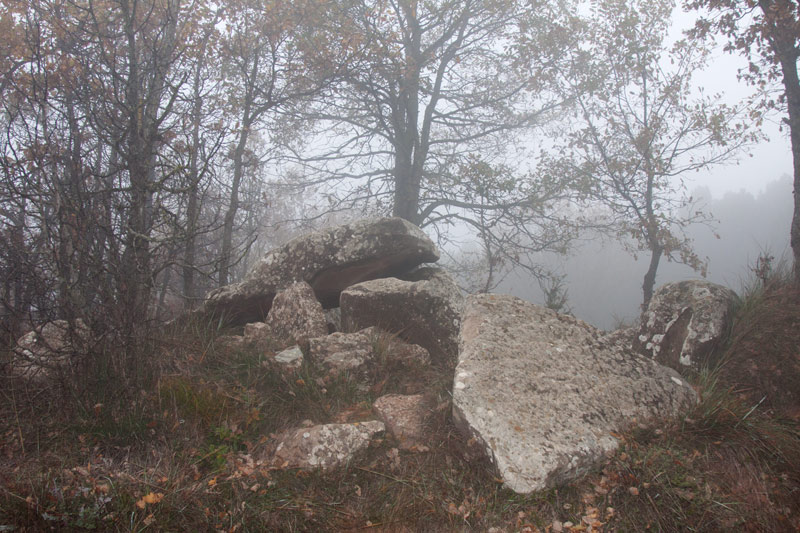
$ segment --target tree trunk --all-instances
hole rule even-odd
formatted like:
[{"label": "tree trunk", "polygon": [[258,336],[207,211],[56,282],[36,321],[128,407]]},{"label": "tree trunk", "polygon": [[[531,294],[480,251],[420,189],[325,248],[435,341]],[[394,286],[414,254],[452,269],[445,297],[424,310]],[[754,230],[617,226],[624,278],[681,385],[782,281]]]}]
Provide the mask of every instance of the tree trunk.
[{"label": "tree trunk", "polygon": [[396,147],[394,176],[395,186],[393,216],[399,217],[405,219],[414,224],[419,225],[419,213],[420,181],[419,177],[415,176],[413,170],[411,162],[411,154]]},{"label": "tree trunk", "polygon": [[800,81],[798,77],[797,62],[797,50],[794,46],[782,51],[779,56],[783,74],[783,82],[787,99],[788,119],[793,160],[793,193],[794,205],[793,216],[790,229],[790,239],[793,255],[793,266],[795,283],[800,284]]},{"label": "tree trunk", "polygon": [[642,288],[643,288],[643,299],[642,310],[646,309],[653,295],[657,272],[661,257],[663,253],[663,247],[658,244],[651,244],[651,257],[649,267],[644,277]]},{"label": "tree trunk", "polygon": [[[219,269],[218,285],[222,287],[229,283],[229,276],[233,247],[233,228],[239,205],[239,190],[244,170],[244,153],[249,134],[249,123],[244,122],[234,154],[234,173],[229,204],[224,220]],[[249,100],[245,105],[245,117],[249,116]]]},{"label": "tree trunk", "polygon": [[183,253],[183,289],[184,309],[191,310],[195,304],[195,285],[194,281],[195,269],[197,223],[199,212],[198,198],[200,177],[198,166],[198,160],[201,144],[199,131],[202,111],[202,101],[200,93],[201,73],[201,64],[198,64],[194,74],[193,87],[192,144],[190,159],[188,202],[186,216],[185,243]]}]

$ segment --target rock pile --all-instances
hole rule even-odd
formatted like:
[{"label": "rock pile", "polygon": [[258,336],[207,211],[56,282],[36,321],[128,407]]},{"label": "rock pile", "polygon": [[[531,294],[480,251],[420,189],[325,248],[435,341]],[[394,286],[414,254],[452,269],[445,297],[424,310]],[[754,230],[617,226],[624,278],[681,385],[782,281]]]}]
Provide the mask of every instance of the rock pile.
[{"label": "rock pile", "polygon": [[298,281],[305,281],[311,286],[317,298],[325,308],[337,307],[342,290],[359,282],[404,274],[423,263],[437,261],[439,256],[435,246],[419,228],[400,218],[387,218],[375,220],[366,220],[340,226],[294,239],[285,245],[268,253],[248,274],[242,282],[217,289],[207,296],[204,312],[225,318],[230,324],[244,324],[263,320],[267,315],[277,292]]},{"label": "rock pile", "polygon": [[[509,296],[479,295],[464,299],[453,279],[442,269],[419,266],[439,259],[436,248],[420,229],[398,218],[359,221],[299,238],[267,254],[242,282],[211,292],[202,312],[241,327],[241,334],[218,338],[217,346],[230,351],[256,349],[270,355],[267,362],[298,381],[305,364],[314,369],[321,388],[344,375],[378,398],[371,407],[375,420],[315,425],[310,422],[273,436],[268,447],[270,464],[277,468],[335,468],[354,460],[375,439],[388,433],[400,449],[423,453],[430,447],[429,414],[446,412],[447,402],[434,407],[421,382],[408,387],[412,379],[436,369],[438,382],[449,379],[454,369],[452,415],[467,440],[475,441],[495,465],[507,487],[525,493],[568,482],[599,463],[619,445],[613,434],[631,424],[647,424],[679,414],[696,400],[696,394],[676,371],[660,365],[696,365],[725,329],[724,321],[732,294],[709,284],[674,284],[657,292],[636,336],[637,348],[645,357],[631,349],[632,331],[607,335],[582,322]],[[27,361],[58,361],[70,348],[53,330],[55,323],[20,339],[16,352]],[[381,395],[389,369],[407,373],[410,378],[404,385],[392,384],[394,394]]]},{"label": "rock pile", "polygon": [[[243,338],[232,344],[263,343],[268,339],[300,344],[278,353],[275,362],[293,370],[305,362],[321,370],[325,381],[346,373],[375,388],[368,375],[374,365],[436,365],[440,372],[454,372],[452,416],[467,439],[478,441],[508,487],[523,494],[567,482],[594,467],[619,445],[613,434],[631,424],[648,424],[676,415],[696,401],[696,394],[678,373],[630,350],[632,332],[607,335],[582,322],[509,296],[483,295],[469,297],[466,307],[460,290],[444,270],[418,266],[439,256],[434,246],[419,229],[397,218],[360,222],[301,238],[271,253],[239,284],[213,292],[205,305],[210,314],[225,313],[233,323],[266,319],[246,326]],[[272,463],[279,466],[328,469],[348,462],[374,438],[386,431],[396,439],[401,450],[426,451],[425,435],[431,399],[419,394],[389,394],[376,399],[372,410],[380,420],[359,424],[332,424],[294,428],[274,438]],[[709,315],[690,307],[699,324]]]}]

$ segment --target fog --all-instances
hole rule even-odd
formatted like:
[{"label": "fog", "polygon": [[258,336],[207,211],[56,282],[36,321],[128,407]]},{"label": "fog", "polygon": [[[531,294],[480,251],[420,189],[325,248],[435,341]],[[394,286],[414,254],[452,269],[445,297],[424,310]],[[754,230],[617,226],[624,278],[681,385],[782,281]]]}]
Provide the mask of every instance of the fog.
[{"label": "fog", "polygon": [[[789,229],[792,212],[792,184],[789,175],[768,183],[757,195],[749,191],[729,192],[714,198],[707,187],[695,189],[693,196],[703,198],[710,212],[717,221],[712,228],[697,226],[690,228],[687,234],[693,239],[698,256],[709,258],[708,280],[727,286],[738,292],[750,273],[749,269],[762,252],[767,252],[775,257],[777,261],[783,257],[789,258]],[[567,258],[552,256],[544,258],[544,262],[565,275],[565,286],[568,292],[568,306],[575,316],[604,329],[612,329],[623,323],[631,323],[638,316],[642,295],[641,287],[649,256],[647,251],[636,260],[616,241],[596,235],[586,235]],[[537,283],[519,271],[510,274],[497,288],[495,292],[509,293],[537,303],[542,303],[543,295]],[[658,274],[656,286],[672,281],[701,278],[699,274],[684,265],[662,261]]]}]

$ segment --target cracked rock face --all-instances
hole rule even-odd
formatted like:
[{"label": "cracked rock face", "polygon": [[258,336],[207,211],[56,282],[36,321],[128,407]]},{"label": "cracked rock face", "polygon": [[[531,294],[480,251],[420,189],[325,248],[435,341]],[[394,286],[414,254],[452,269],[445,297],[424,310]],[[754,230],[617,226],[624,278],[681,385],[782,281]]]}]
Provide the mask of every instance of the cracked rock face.
[{"label": "cracked rock face", "polygon": [[274,338],[280,342],[294,343],[306,339],[327,335],[328,329],[326,318],[321,305],[315,297],[314,292],[310,285],[305,282],[297,282],[292,284],[286,289],[277,293],[265,322]]},{"label": "cracked rock face", "polygon": [[348,463],[360,452],[366,449],[372,439],[384,432],[385,428],[383,423],[378,420],[358,423],[317,425],[288,431],[278,438],[278,443],[272,456],[272,465],[281,468],[299,468],[308,470],[315,469],[330,470]]},{"label": "cracked rock face", "polygon": [[604,460],[619,444],[612,434],[630,424],[654,423],[661,418],[677,415],[696,401],[695,391],[674,371],[636,354],[622,350],[603,338],[602,332],[583,322],[510,296],[483,294],[467,298],[460,333],[460,352],[454,380],[453,411],[455,422],[468,437],[474,437],[492,460],[506,485],[516,492],[527,493],[562,484],[581,476]]},{"label": "cracked rock face", "polygon": [[410,449],[422,445],[425,440],[425,417],[429,411],[428,402],[424,395],[408,395],[390,394],[379,397],[373,404],[373,409],[384,422],[388,430],[398,441],[400,449]]},{"label": "cracked rock face", "polygon": [[424,268],[410,274],[404,279],[392,278],[378,279],[354,285],[341,293],[342,324],[345,330],[353,331],[372,326],[396,333],[407,342],[420,345],[429,351],[432,361],[452,368],[457,354],[458,334],[463,297],[459,288],[447,273],[437,268]]},{"label": "cracked rock face", "polygon": [[377,328],[369,328],[355,333],[344,333],[338,332],[322,337],[310,339],[309,352],[312,362],[324,369],[330,375],[337,375],[343,372],[358,372],[374,357],[374,342],[378,335]]},{"label": "cracked rock face", "polygon": [[728,327],[731,316],[730,309],[737,295],[728,288],[707,281],[690,280],[665,284],[656,291],[641,319],[641,326],[634,340],[634,350],[662,364],[682,372],[690,368],[698,370],[724,335]]},{"label": "cracked rock face", "polygon": [[222,287],[208,294],[205,304],[205,313],[214,316],[225,316],[229,324],[235,325],[261,321],[266,316],[278,291],[297,281],[305,281],[312,287],[317,298],[325,308],[337,307],[341,290],[356,283],[381,277],[403,275],[422,263],[438,261],[439,255],[433,242],[416,226],[400,218],[384,218],[364,220],[332,228],[300,237],[268,253],[248,274],[242,282]]}]

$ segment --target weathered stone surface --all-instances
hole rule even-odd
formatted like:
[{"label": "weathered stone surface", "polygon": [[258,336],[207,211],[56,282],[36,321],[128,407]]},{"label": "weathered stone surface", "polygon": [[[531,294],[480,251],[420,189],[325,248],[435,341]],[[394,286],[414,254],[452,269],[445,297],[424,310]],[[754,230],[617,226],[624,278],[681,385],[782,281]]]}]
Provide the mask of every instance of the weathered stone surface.
[{"label": "weathered stone surface", "polygon": [[430,357],[428,351],[420,346],[404,342],[393,335],[376,327],[369,327],[354,333],[337,332],[323,337],[309,339],[309,355],[312,362],[327,372],[329,376],[335,376],[345,371],[356,373],[363,371],[368,364],[391,364],[423,366],[430,364]]},{"label": "weathered stone surface", "polygon": [[610,331],[605,333],[602,338],[603,341],[619,349],[627,351],[632,350],[634,339],[637,333],[638,329],[633,327],[625,327]]},{"label": "weathered stone surface", "polygon": [[339,307],[334,307],[336,308],[325,309],[324,312],[327,325],[328,329],[328,333],[340,332],[342,331],[341,310]]},{"label": "weathered stone surface", "polygon": [[46,323],[22,336],[17,342],[14,351],[11,367],[11,374],[35,380],[45,379],[57,372],[63,371],[69,364],[72,358],[85,354],[88,348],[90,332],[83,320],[77,319],[72,328],[67,320],[57,320]]},{"label": "weathered stone surface", "polygon": [[385,431],[384,423],[377,421],[343,424],[328,424],[291,430],[278,437],[278,444],[272,456],[272,464],[277,467],[286,468],[316,469],[329,470],[346,464],[351,461],[356,454],[367,448],[371,440]]},{"label": "weathered stone surface", "polygon": [[274,359],[276,363],[287,369],[294,370],[299,369],[302,365],[304,358],[300,347],[296,345],[281,351],[275,355]]},{"label": "weathered stone surface", "polygon": [[279,342],[288,342],[292,343],[311,338],[327,335],[328,329],[325,316],[321,305],[314,295],[314,291],[307,282],[297,282],[292,284],[286,289],[277,293],[265,322],[273,337]]},{"label": "weathered stone surface", "polygon": [[459,361],[454,381],[453,412],[457,424],[469,436],[474,436],[495,464],[506,485],[516,492],[527,493],[563,483],[582,475],[617,447],[618,443],[611,433],[630,423],[648,423],[663,417],[676,415],[696,401],[696,393],[676,372],[638,355],[620,350],[603,341],[599,331],[581,321],[509,296],[483,294],[468,297],[461,325]]},{"label": "weathered stone surface", "polygon": [[647,309],[642,316],[640,329],[634,340],[634,349],[640,353],[676,370],[699,369],[715,346],[719,343],[729,325],[731,307],[736,298],[736,294],[728,288],[707,281],[690,280],[665,284],[655,292]]},{"label": "weathered stone surface", "polygon": [[384,345],[381,349],[385,350],[384,357],[387,362],[395,362],[403,364],[410,364],[420,366],[426,366],[431,364],[430,352],[421,346],[404,342],[391,334],[383,332]]},{"label": "weathered stone surface", "polygon": [[223,350],[230,351],[237,351],[245,349],[248,343],[244,336],[236,335],[225,335],[217,338],[216,343],[217,347]]},{"label": "weathered stone surface", "polygon": [[434,362],[452,367],[455,362],[458,348],[458,333],[463,297],[460,290],[447,273],[437,268],[424,268],[411,274],[407,279],[389,278],[372,280],[355,285],[342,292],[340,301],[342,312],[342,321],[345,331],[353,331],[372,326],[396,333],[406,341],[420,345],[428,350]]},{"label": "weathered stone surface", "polygon": [[424,395],[406,395],[391,394],[379,397],[373,404],[373,409],[385,424],[387,429],[399,442],[399,447],[403,449],[410,449],[424,445],[425,439],[425,418],[429,410],[428,402]]},{"label": "weathered stone surface", "polygon": [[373,359],[375,342],[379,335],[379,330],[375,328],[367,328],[361,331],[353,333],[344,333],[338,332],[322,337],[310,339],[309,344],[309,354],[312,362],[327,371],[329,375],[337,375],[345,371],[354,372],[362,370],[364,366]]},{"label": "weathered stone surface", "polygon": [[267,314],[277,291],[296,281],[307,281],[324,307],[337,307],[341,290],[351,285],[375,278],[400,275],[423,263],[437,261],[439,256],[435,246],[419,228],[401,218],[384,218],[359,221],[300,237],[268,253],[249,273],[244,281],[217,289],[208,295],[205,305],[205,313],[213,315],[224,315],[230,323],[241,324],[262,320]]},{"label": "weathered stone surface", "polygon": [[264,345],[269,345],[272,341],[272,334],[271,330],[267,324],[263,322],[252,322],[254,323],[249,323],[244,326],[243,336],[245,343],[249,344]]}]

